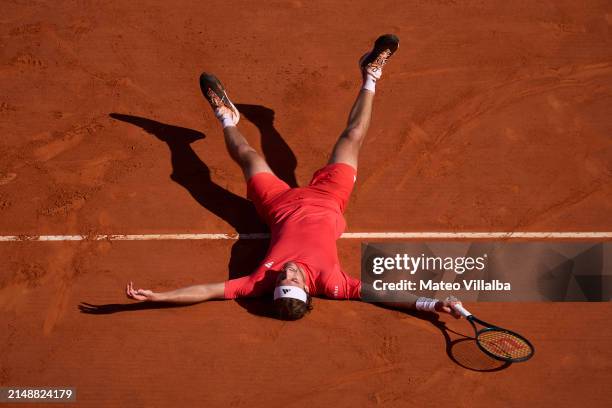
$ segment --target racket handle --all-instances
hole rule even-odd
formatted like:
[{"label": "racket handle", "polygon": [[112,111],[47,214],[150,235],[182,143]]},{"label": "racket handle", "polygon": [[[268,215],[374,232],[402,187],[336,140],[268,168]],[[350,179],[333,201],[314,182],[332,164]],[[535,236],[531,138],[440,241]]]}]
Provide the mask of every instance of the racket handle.
[{"label": "racket handle", "polygon": [[467,317],[472,315],[472,313],[471,313],[461,305],[459,304],[456,304],[452,305],[453,309],[460,313],[463,317],[467,318]]}]

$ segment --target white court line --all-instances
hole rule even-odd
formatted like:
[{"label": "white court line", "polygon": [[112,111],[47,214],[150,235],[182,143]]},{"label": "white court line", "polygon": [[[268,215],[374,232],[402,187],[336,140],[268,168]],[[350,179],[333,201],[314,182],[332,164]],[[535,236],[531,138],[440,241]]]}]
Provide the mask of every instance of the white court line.
[{"label": "white court line", "polygon": [[[541,239],[612,239],[612,232],[509,232],[366,232],[344,233],[340,238],[349,239],[508,239],[512,238]],[[29,241],[99,241],[103,240],[118,241],[176,240],[227,240],[250,239],[264,239],[270,236],[266,233],[228,234],[220,233],[204,233],[196,234],[127,234],[73,235],[0,235],[0,242]]]}]

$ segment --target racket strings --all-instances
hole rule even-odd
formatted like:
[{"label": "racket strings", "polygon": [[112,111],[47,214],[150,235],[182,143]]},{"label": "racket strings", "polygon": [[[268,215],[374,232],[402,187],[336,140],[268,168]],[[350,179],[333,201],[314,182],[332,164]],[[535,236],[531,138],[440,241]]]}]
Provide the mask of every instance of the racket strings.
[{"label": "racket strings", "polygon": [[489,352],[504,359],[518,359],[528,357],[532,352],[532,348],[525,340],[518,336],[508,332],[499,330],[488,330],[479,333],[477,339],[480,345]]}]

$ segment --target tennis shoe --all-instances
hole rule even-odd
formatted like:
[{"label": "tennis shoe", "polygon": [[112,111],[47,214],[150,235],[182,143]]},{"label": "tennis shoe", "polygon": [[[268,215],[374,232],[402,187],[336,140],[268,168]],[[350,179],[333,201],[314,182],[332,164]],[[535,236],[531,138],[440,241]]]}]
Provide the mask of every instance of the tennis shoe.
[{"label": "tennis shoe", "polygon": [[217,118],[221,120],[228,117],[235,127],[238,123],[240,118],[240,114],[238,110],[229,98],[223,85],[214,75],[206,73],[202,73],[200,77],[200,86],[202,93],[213,109]]},{"label": "tennis shoe", "polygon": [[375,81],[380,79],[382,74],[382,69],[392,55],[396,52],[399,47],[399,39],[396,35],[390,34],[386,34],[379,37],[375,42],[373,50],[366,53],[360,58],[359,62],[364,80],[368,75]]}]

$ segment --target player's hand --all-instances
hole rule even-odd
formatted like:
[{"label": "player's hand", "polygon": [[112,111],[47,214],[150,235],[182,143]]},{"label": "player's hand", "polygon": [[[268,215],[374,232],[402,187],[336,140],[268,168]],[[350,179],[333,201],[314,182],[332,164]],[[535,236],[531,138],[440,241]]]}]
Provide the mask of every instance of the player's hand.
[{"label": "player's hand", "polygon": [[155,301],[155,295],[153,291],[144,289],[134,289],[133,282],[130,281],[126,287],[126,293],[127,297],[135,300],[144,301]]},{"label": "player's hand", "polygon": [[434,309],[438,312],[445,313],[449,314],[458,319],[462,317],[460,313],[455,310],[452,306],[456,304],[460,305],[462,304],[458,299],[454,298],[448,298],[437,302]]}]

